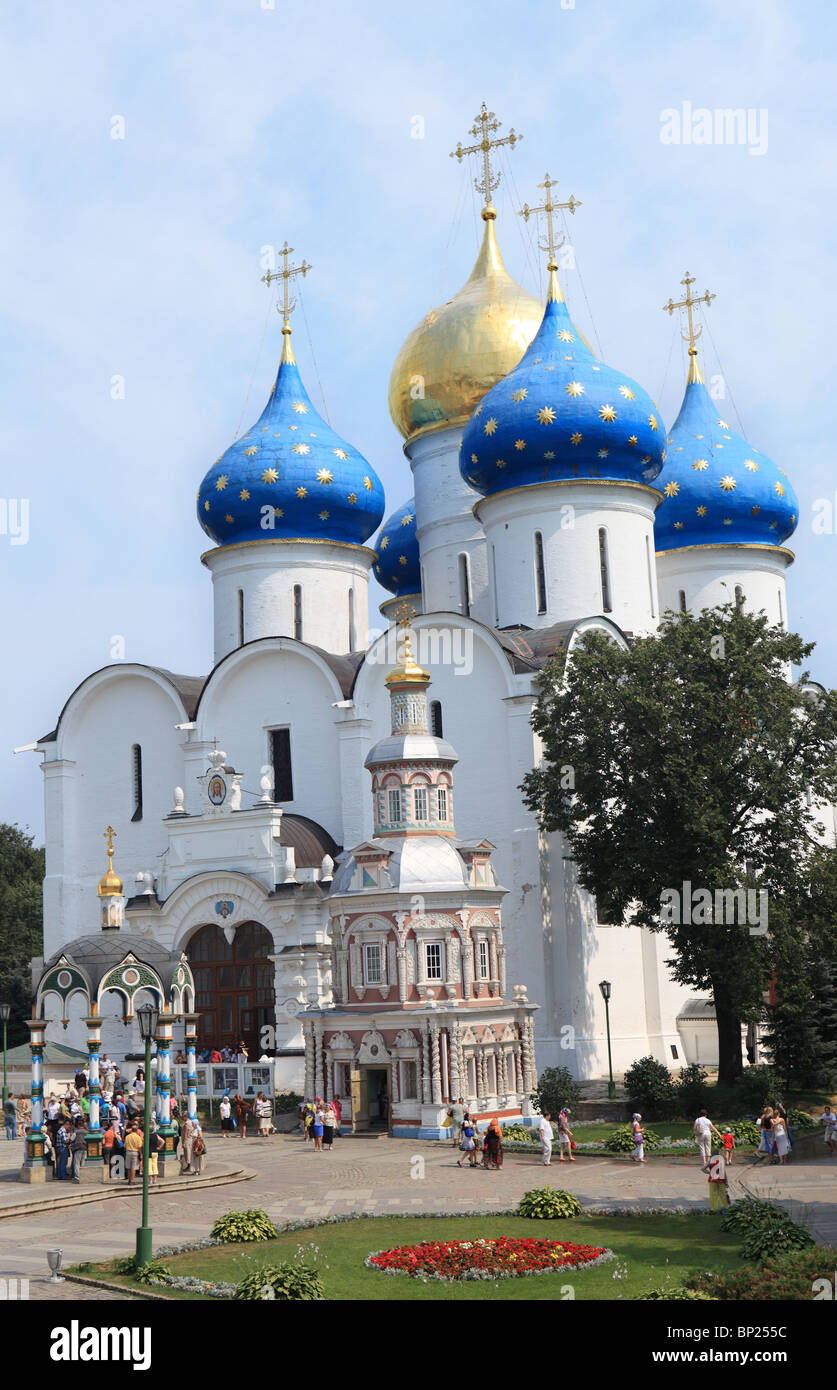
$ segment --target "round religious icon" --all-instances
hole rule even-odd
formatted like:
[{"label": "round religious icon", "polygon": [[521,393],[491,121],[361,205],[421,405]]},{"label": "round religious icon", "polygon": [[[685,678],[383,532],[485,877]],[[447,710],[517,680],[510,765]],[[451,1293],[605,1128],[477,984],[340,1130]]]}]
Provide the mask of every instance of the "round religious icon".
[{"label": "round religious icon", "polygon": [[71,972],[65,969],[60,971],[57,977],[57,982],[60,988],[65,989],[69,987],[72,981],[72,976]]},{"label": "round religious icon", "polygon": [[178,967],[176,979],[177,978],[177,983],[182,984],[184,977],[184,973],[182,967]]},{"label": "round religious icon", "polygon": [[225,781],[221,776],[215,775],[210,779],[208,790],[208,796],[213,805],[221,805],[226,797],[227,789]]},{"label": "round religious icon", "polygon": [[138,970],[133,967],[129,967],[123,971],[122,979],[125,984],[131,986],[137,985],[140,980],[140,976]]}]

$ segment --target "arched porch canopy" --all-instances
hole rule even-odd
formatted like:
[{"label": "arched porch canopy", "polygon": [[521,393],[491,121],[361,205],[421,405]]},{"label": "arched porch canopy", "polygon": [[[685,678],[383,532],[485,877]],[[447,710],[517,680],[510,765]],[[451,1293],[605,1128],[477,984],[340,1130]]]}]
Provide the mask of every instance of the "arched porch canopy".
[{"label": "arched porch canopy", "polygon": [[35,1017],[41,1017],[43,1000],[47,994],[55,994],[61,999],[63,1027],[68,1026],[67,1005],[73,995],[80,993],[85,1000],[88,1014],[98,1014],[103,996],[111,991],[122,999],[124,1021],[129,1022],[133,1016],[132,1002],[137,992],[146,990],[155,995],[160,1011],[166,1009],[174,1016],[194,1010],[194,979],[185,952],[169,950],[152,940],[122,931],[96,933],[76,938],[51,957],[45,964],[38,982],[35,998]]}]

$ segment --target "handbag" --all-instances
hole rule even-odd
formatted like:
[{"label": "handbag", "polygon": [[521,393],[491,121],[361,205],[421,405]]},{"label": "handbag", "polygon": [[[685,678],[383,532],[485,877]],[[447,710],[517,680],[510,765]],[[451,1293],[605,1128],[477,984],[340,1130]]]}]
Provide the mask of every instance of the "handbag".
[{"label": "handbag", "polygon": [[194,1141],[193,1148],[193,1154],[201,1155],[205,1154],[206,1150],[204,1141],[199,1137]]}]

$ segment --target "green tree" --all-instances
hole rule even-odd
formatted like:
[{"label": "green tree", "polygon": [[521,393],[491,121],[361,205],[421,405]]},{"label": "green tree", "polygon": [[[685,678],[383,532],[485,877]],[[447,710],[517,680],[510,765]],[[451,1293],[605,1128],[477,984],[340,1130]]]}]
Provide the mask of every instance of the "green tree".
[{"label": "green tree", "polygon": [[554,1116],[558,1115],[562,1107],[566,1106],[571,1109],[575,1106],[581,1094],[580,1088],[567,1067],[551,1067],[544,1070],[539,1076],[537,1089],[532,1092],[530,1099],[541,1114],[548,1112]]},{"label": "green tree", "polygon": [[32,985],[30,961],[43,953],[42,885],[44,874],[44,850],[34,846],[33,837],[18,825],[0,824],[0,996],[12,1005],[8,1034],[9,1047],[28,1040],[29,1034],[23,1020],[31,1016]]},{"label": "green tree", "polygon": [[[675,980],[713,995],[718,1028],[720,1085],[732,1084],[742,1069],[740,1024],[761,1017],[777,934],[795,938],[798,952],[804,948],[797,924],[811,920],[820,827],[817,805],[837,798],[837,695],[811,686],[806,672],[794,685],[787,678],[788,668],[805,662],[814,646],[734,604],[695,615],[667,613],[656,634],[634,640],[626,650],[598,631],[585,634],[565,666],[553,661],[543,670],[532,723],[543,744],[543,762],[523,781],[524,798],[545,830],[564,834],[582,886],[595,894],[606,919],[666,932],[674,951],[668,963]],[[767,894],[768,930],[754,922],[763,899],[753,896],[749,922],[731,906],[715,912],[716,895],[742,890]],[[696,913],[682,912],[680,922],[662,910],[674,892],[685,896],[684,885],[707,892]],[[834,931],[818,910],[817,929]],[[822,898],[835,901],[827,883]]]}]

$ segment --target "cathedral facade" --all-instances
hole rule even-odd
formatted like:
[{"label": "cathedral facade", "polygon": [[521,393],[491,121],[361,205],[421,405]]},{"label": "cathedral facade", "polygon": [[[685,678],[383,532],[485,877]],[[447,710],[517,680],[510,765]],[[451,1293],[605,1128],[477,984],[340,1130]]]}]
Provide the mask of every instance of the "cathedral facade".
[{"label": "cathedral facade", "polygon": [[[690,276],[680,305],[688,313],[690,366],[682,409],[668,435],[657,407],[639,384],[598,359],[570,318],[555,263],[549,190],[549,291],[545,305],[514,282],[500,255],[486,163],[482,242],[471,276],[458,294],[428,313],[406,339],[392,371],[388,402],[407,459],[401,503],[385,519],[384,491],[372,465],[317,414],[291,348],[288,255],[283,267],[283,347],[275,384],[260,419],[211,466],[198,489],[197,517],[211,545],[201,557],[212,578],[215,649],[209,673],[194,677],[125,661],[94,672],[69,696],[55,728],[40,740],[46,807],[45,957],[95,928],[103,817],[117,829],[127,932],[187,956],[194,975],[200,1041],[278,1055],[283,1084],[351,1100],[351,1074],[381,1061],[394,1125],[431,1128],[438,1105],[455,1093],[518,1114],[537,1069],[564,1064],[581,1080],[607,1075],[607,1036],[599,982],[609,979],[614,1070],[650,1052],[671,1068],[717,1056],[710,1004],[670,981],[665,937],[600,921],[593,898],[579,889],[561,836],[542,834],[518,789],[540,755],[530,721],[538,672],[552,656],[566,657],[591,627],[621,644],[654,631],[664,610],[693,611],[733,599],[786,623],[785,575],[798,508],[786,474],[737,434],[706,390],[698,362]],[[369,573],[392,595],[380,611],[414,610],[415,658],[426,675],[412,692],[426,726],[395,735],[392,672],[403,658],[392,627],[369,642]],[[113,1054],[135,1049],[117,1012],[102,1018],[102,1047]],[[85,1026],[70,1000],[68,1033],[53,1014],[49,1034],[82,1045]],[[353,1104],[375,1106],[369,1087]]]}]

